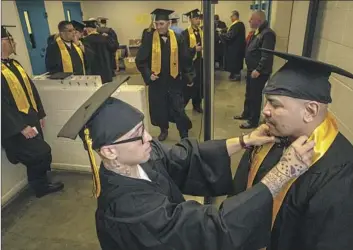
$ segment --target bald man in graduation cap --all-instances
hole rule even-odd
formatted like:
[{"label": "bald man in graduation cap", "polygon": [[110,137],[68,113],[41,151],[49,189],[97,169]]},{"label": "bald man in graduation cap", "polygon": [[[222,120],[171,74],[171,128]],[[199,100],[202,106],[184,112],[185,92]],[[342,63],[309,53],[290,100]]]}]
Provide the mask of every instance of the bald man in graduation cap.
[{"label": "bald man in graduation cap", "polygon": [[192,85],[195,74],[192,64],[192,60],[182,36],[170,29],[170,22],[169,15],[175,11],[156,8],[152,13],[155,17],[154,22],[156,29],[149,32],[144,32],[142,43],[137,54],[135,62],[138,69],[141,73],[145,83],[149,88],[149,108],[151,121],[152,125],[159,127],[161,132],[157,139],[164,141],[168,137],[169,122],[175,122],[181,138],[188,138],[188,131],[192,128],[192,124],[185,112],[183,94],[183,89],[186,84]]},{"label": "bald man in graduation cap", "polygon": [[[328,106],[331,101],[331,86],[329,79],[331,73],[336,73],[353,79],[353,74],[337,67],[308,58],[270,50],[262,49],[266,53],[278,56],[288,61],[269,81],[263,91],[266,98],[266,103],[262,112],[271,135],[281,138],[282,143],[271,143],[246,151],[242,158],[234,179],[234,194],[240,193],[257,184],[272,168],[282,156],[283,152],[293,140],[304,135],[309,137],[309,141],[315,141],[313,162],[310,167],[308,172],[299,178],[294,180],[274,199],[271,242],[267,250],[297,250],[301,249],[314,250],[346,250],[353,249],[353,238],[351,233],[353,225],[353,145],[338,131],[336,118],[328,111]],[[243,249],[257,250],[257,248],[247,247]]]},{"label": "bald man in graduation cap", "polygon": [[35,195],[39,198],[45,195],[62,190],[64,186],[61,182],[51,183],[46,173],[51,170],[52,155],[50,146],[46,143],[43,137],[44,118],[47,117],[38,92],[32,81],[18,61],[9,57],[16,53],[16,44],[12,36],[8,31],[6,27],[2,25],[1,28],[1,121],[1,142],[9,161],[14,164],[21,163],[26,166],[28,182]]},{"label": "bald man in graduation cap", "polygon": [[[123,249],[135,250],[152,249],[212,250],[219,249],[242,249],[246,246],[257,248],[265,246],[270,231],[273,197],[291,180],[306,171],[311,161],[313,142],[305,143],[306,137],[302,137],[292,144],[285,154],[285,158],[262,179],[260,184],[238,196],[226,200],[222,205],[220,211],[214,206],[200,204],[194,201],[185,201],[182,193],[200,196],[217,196],[226,194],[231,186],[230,156],[245,147],[259,145],[274,141],[275,138],[267,135],[268,127],[264,125],[246,136],[224,140],[218,140],[199,143],[195,140],[187,139],[173,146],[166,146],[151,138],[144,126],[144,116],[139,110],[120,100],[110,97],[122,83],[129,78],[120,77],[117,81],[104,85],[81,106],[63,127],[58,136],[73,139],[80,135],[88,152],[94,178],[94,194],[98,199],[98,207],[96,211],[96,228],[102,250]],[[96,165],[94,150],[97,152],[102,161],[100,168]]]}]

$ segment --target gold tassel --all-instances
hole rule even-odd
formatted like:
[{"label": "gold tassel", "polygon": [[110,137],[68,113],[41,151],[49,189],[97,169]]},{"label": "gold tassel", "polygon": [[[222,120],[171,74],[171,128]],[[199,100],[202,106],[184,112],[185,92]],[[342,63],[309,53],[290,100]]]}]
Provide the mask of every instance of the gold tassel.
[{"label": "gold tassel", "polygon": [[84,131],[86,144],[88,149],[88,152],[92,170],[93,176],[93,195],[97,198],[99,197],[101,190],[100,180],[99,175],[99,171],[96,162],[94,154],[92,147],[92,140],[90,137],[90,133],[88,128],[85,128]]}]

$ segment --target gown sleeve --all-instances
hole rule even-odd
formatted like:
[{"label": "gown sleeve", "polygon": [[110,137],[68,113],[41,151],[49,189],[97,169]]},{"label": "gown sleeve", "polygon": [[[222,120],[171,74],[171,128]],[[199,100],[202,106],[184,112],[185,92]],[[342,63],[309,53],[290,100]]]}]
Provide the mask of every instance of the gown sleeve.
[{"label": "gown sleeve", "polygon": [[169,175],[184,194],[199,196],[219,196],[229,194],[232,189],[232,179],[230,159],[226,146],[226,141],[222,140],[210,141],[199,143],[195,140],[185,139],[170,148],[160,144],[164,154],[166,168]]},{"label": "gown sleeve", "polygon": [[172,203],[163,195],[153,192],[143,191],[136,193],[122,203],[119,199],[110,206],[125,210],[124,217],[116,217],[115,214],[121,214],[116,211],[110,215],[104,215],[104,225],[112,240],[123,249],[128,245],[130,249],[171,249],[194,250],[199,249],[206,250],[229,249],[235,250],[250,249],[259,249],[267,245],[270,235],[272,207],[272,196],[265,185],[260,183],[243,193],[226,200],[221,206],[220,210],[211,205],[202,205],[194,201],[188,201],[178,204]]},{"label": "gown sleeve", "polygon": [[152,38],[153,33],[149,32],[147,31],[148,30],[144,31],[142,41],[139,49],[136,56],[135,60],[136,66],[140,72],[143,78],[146,85],[150,84],[152,80],[150,78],[152,74],[149,63],[151,59]]},{"label": "gown sleeve", "polygon": [[179,41],[179,45],[178,43],[179,48],[179,52],[181,60],[181,65],[179,62],[179,66],[181,66],[181,72],[186,84],[192,83],[196,75],[195,70],[193,64],[193,58],[190,52],[187,44],[185,41],[183,36],[182,35],[178,35],[180,36]]},{"label": "gown sleeve", "polygon": [[14,107],[10,105],[10,101],[9,97],[11,94],[6,80],[2,75],[1,100],[1,112],[2,124],[1,129],[3,138],[8,138],[21,132],[27,125],[18,110]]},{"label": "gown sleeve", "polygon": [[60,50],[59,49],[57,43],[53,42],[48,45],[45,58],[46,69],[50,74],[56,73],[61,71],[62,65]]}]

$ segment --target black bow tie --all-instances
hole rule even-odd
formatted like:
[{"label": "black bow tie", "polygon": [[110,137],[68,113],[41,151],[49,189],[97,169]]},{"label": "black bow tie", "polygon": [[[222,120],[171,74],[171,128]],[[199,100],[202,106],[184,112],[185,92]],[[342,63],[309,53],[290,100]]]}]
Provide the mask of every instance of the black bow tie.
[{"label": "black bow tie", "polygon": [[277,147],[286,148],[288,148],[291,144],[291,142],[288,137],[279,137],[281,138],[277,138],[281,141],[278,143],[276,143]]}]

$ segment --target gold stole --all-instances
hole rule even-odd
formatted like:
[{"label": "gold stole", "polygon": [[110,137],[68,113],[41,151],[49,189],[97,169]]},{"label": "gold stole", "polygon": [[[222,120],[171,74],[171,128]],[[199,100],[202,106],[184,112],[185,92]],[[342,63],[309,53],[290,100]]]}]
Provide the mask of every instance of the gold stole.
[{"label": "gold stole", "polygon": [[[170,75],[174,78],[178,77],[179,71],[179,63],[178,61],[179,57],[178,52],[178,45],[177,40],[175,34],[173,30],[169,29],[170,47],[171,51],[170,56]],[[152,72],[157,75],[160,74],[161,70],[161,48],[159,32],[156,29],[153,34],[152,52],[151,69]]]},{"label": "gold stole", "polygon": [[[313,161],[310,167],[314,165],[327,151],[335,139],[338,133],[338,128],[337,123],[335,119],[329,112],[326,118],[313,132],[309,138],[308,141],[314,140],[315,142]],[[254,179],[263,161],[266,157],[270,150],[274,144],[272,143],[263,146],[258,150],[252,158],[252,162],[248,178],[247,188],[250,188],[253,184]],[[279,211],[283,201],[287,193],[291,186],[296,180],[296,178],[288,183],[276,197],[274,197],[273,207],[272,222],[272,227]]]},{"label": "gold stole", "polygon": [[229,32],[232,26],[239,22],[239,20],[234,21],[229,27],[228,26],[227,32]]},{"label": "gold stole", "polygon": [[[188,29],[190,43],[189,47],[192,48],[193,48],[197,45],[197,41],[196,36],[194,33],[194,31],[192,27],[190,26]],[[199,28],[198,32],[199,32],[201,39],[202,42],[203,40],[203,31]],[[193,60],[196,60],[197,56],[197,52],[196,52],[194,57]],[[203,53],[201,50],[201,57]]]},{"label": "gold stole", "polygon": [[[28,101],[27,96],[19,80],[13,72],[3,63],[1,65],[1,70],[7,82],[18,109],[21,112],[28,114],[29,109],[30,105]],[[21,76],[23,80],[32,105],[34,109],[38,112],[36,101],[35,101],[30,81],[24,69],[15,60],[13,63],[21,75]]]},{"label": "gold stole", "polygon": [[[73,67],[71,57],[68,51],[64,42],[61,38],[62,37],[58,37],[56,40],[60,50],[62,60],[63,70],[65,72],[73,72]],[[85,67],[83,53],[82,51],[76,44],[72,43],[73,47],[77,52],[78,53],[82,63],[84,75],[86,74],[85,71]]]}]

